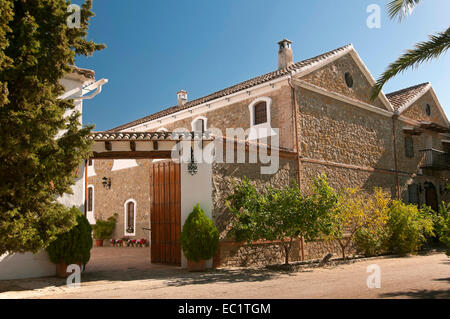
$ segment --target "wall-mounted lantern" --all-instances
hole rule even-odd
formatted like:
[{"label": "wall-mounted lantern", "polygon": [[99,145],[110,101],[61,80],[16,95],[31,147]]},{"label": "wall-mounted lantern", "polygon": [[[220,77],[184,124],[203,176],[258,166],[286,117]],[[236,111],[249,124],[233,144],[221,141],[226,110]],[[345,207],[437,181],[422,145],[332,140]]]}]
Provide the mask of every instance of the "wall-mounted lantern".
[{"label": "wall-mounted lantern", "polygon": [[187,169],[189,174],[193,176],[194,175],[198,172],[198,167],[196,162],[195,164],[194,152],[192,147],[191,150],[191,159],[188,165]]},{"label": "wall-mounted lantern", "polygon": [[104,188],[112,189],[111,188],[111,178],[103,177],[102,180],[102,184]]}]

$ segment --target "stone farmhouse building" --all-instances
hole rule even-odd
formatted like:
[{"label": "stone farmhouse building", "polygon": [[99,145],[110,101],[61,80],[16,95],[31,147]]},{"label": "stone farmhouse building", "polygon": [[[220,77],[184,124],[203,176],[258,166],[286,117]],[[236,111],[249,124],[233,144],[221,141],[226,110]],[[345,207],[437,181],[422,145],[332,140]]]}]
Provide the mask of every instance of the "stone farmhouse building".
[{"label": "stone farmhouse building", "polygon": [[[369,192],[378,186],[407,202],[437,208],[438,203],[449,198],[445,186],[448,180],[450,138],[448,119],[431,85],[424,83],[387,94],[382,93],[372,102],[370,96],[375,80],[351,44],[294,64],[291,41],[284,39],[278,43],[278,69],[189,102],[187,92],[182,90],[177,95],[177,105],[104,132],[97,132],[91,137],[95,142],[92,158],[87,166],[86,213],[90,219],[105,219],[115,213],[119,215],[114,237],[145,238],[151,241],[153,262],[186,264],[179,247],[179,235],[183,222],[197,202],[213,220],[221,235],[220,249],[214,260],[214,265],[237,266],[275,262],[282,257],[275,243],[259,242],[251,246],[233,241],[228,235],[231,216],[225,207],[225,200],[232,190],[232,181],[247,177],[261,188],[268,185],[279,187],[287,185],[294,179],[306,193],[312,180],[322,173],[326,174],[331,185],[337,189],[357,186]],[[187,164],[178,164],[168,159],[167,150],[178,142],[170,133],[181,128],[197,133],[207,142],[212,139],[228,140],[224,136],[227,128],[241,128],[249,132],[244,139],[232,138],[235,149],[242,146],[247,154],[245,163],[200,163],[194,175]],[[279,157],[278,170],[272,174],[261,174],[261,168],[268,165],[259,159],[256,164],[248,161],[251,145],[268,146],[271,152],[277,151]],[[316,258],[338,247],[321,242],[305,243],[298,241],[292,251],[292,260]],[[219,128],[223,136],[207,133]]]}]

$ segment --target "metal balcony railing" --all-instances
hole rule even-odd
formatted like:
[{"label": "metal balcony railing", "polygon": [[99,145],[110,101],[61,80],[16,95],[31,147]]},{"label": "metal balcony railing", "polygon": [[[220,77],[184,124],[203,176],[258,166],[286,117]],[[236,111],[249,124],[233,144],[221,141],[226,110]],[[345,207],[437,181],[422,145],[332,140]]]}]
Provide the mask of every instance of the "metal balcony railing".
[{"label": "metal balcony railing", "polygon": [[426,149],[418,151],[424,154],[420,167],[423,168],[433,169],[440,170],[449,170],[450,168],[450,154],[443,151],[432,149]]}]

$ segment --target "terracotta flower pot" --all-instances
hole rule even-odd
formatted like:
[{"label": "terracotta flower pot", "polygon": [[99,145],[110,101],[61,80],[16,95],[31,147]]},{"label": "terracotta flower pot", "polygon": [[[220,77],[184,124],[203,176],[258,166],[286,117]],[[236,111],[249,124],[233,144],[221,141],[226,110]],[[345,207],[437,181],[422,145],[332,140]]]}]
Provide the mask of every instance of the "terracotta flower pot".
[{"label": "terracotta flower pot", "polygon": [[[64,260],[63,260],[58,264],[56,264],[56,271],[57,277],[64,278],[68,277],[71,273],[69,273],[67,272],[67,268],[68,266]],[[81,262],[77,262],[76,264],[81,267]]]},{"label": "terracotta flower pot", "polygon": [[206,269],[206,262],[205,260],[201,260],[197,262],[189,260],[188,259],[187,265],[188,271],[193,272],[198,272],[205,271]]},{"label": "terracotta flower pot", "polygon": [[96,239],[96,246],[98,247],[102,247],[103,245],[103,239]]}]

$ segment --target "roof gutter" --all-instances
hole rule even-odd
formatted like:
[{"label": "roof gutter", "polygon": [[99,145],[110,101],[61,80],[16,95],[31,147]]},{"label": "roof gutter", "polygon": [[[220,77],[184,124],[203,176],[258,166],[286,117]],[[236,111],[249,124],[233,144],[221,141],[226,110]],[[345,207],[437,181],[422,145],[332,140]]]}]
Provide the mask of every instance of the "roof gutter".
[{"label": "roof gutter", "polygon": [[94,83],[83,89],[82,88],[82,93],[83,91],[87,91],[89,92],[95,89],[97,90],[95,92],[91,94],[86,96],[82,96],[74,99],[75,100],[88,100],[93,98],[100,93],[101,93],[102,89],[102,86],[107,83],[108,83],[108,79],[106,79],[102,78],[102,79]]}]

